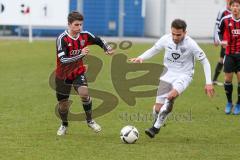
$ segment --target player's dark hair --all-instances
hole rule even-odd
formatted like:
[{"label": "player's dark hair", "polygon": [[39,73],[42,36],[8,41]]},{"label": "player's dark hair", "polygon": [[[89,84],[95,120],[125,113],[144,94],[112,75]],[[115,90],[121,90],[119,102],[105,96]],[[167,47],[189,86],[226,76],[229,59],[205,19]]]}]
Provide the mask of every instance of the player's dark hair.
[{"label": "player's dark hair", "polygon": [[83,21],[84,19],[83,15],[80,13],[76,11],[73,11],[69,13],[68,16],[68,23],[70,23],[70,24],[77,20],[79,21]]},{"label": "player's dark hair", "polygon": [[240,4],[240,0],[230,0],[229,5],[233,5],[231,4],[236,3]]},{"label": "player's dark hair", "polygon": [[180,19],[176,19],[172,21],[171,28],[180,29],[182,29],[185,33],[187,26],[187,25],[185,21]]}]

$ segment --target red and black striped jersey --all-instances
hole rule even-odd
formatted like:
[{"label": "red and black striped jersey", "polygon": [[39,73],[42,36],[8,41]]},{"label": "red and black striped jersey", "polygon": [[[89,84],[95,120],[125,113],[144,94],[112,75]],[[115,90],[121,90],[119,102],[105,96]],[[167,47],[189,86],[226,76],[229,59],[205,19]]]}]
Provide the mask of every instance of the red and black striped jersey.
[{"label": "red and black striped jersey", "polygon": [[[215,25],[214,32],[214,41],[217,42],[218,42],[218,30],[221,19],[226,16],[231,14],[231,11],[227,9],[227,7],[226,7],[222,9],[218,12],[218,13]],[[226,32],[225,34],[224,32],[223,37],[220,38],[222,39],[226,39]]]},{"label": "red and black striped jersey", "polygon": [[227,41],[226,51],[225,51],[227,55],[232,54],[240,53],[240,19],[238,19],[238,20],[233,17],[231,13],[230,15],[223,17],[221,21],[220,20],[219,28],[219,32],[218,33],[221,38],[226,31],[226,39],[223,39]]},{"label": "red and black striped jersey", "polygon": [[55,70],[56,76],[60,79],[70,79],[72,80],[76,78],[76,76],[81,74],[85,72],[85,67],[84,67],[82,58],[85,56],[81,54],[81,50],[85,47],[89,45],[97,45],[104,49],[104,51],[110,50],[111,48],[104,40],[86,31],[83,31],[76,36],[78,37],[75,38],[69,35],[68,31],[64,31],[63,33],[59,35],[56,41],[56,51],[57,61],[56,72]]}]

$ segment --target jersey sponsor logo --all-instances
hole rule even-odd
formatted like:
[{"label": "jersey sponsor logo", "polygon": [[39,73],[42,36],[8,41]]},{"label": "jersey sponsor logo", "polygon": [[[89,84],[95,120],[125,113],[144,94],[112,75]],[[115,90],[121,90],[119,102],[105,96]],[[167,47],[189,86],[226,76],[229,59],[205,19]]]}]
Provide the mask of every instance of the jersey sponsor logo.
[{"label": "jersey sponsor logo", "polygon": [[240,35],[240,29],[235,29],[231,31],[232,33],[232,34],[236,35]]},{"label": "jersey sponsor logo", "polygon": [[174,60],[178,60],[176,59],[180,58],[180,54],[176,53],[172,53],[172,58],[173,56]]},{"label": "jersey sponsor logo", "polygon": [[72,50],[70,53],[71,56],[79,55],[81,53],[81,49],[77,50]]}]

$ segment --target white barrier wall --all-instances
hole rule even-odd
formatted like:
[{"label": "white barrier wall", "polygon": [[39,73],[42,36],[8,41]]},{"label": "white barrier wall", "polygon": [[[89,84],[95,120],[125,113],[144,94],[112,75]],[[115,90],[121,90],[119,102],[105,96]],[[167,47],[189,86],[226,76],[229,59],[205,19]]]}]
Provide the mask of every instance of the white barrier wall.
[{"label": "white barrier wall", "polygon": [[145,35],[155,37],[157,37],[161,35],[161,28],[160,26],[161,22],[161,18],[159,17],[161,14],[160,12],[161,4],[159,0],[146,0],[145,19],[145,25],[144,29]]},{"label": "white barrier wall", "polygon": [[0,0],[0,25],[27,25],[31,24],[33,26],[59,26],[57,27],[67,26],[67,17],[69,10],[69,0]]},{"label": "white barrier wall", "polygon": [[[180,18],[186,20],[188,27],[188,34],[193,37],[202,38],[209,38],[213,36],[214,26],[218,11],[225,6],[225,0],[154,0],[149,0],[146,7],[147,8],[146,17],[145,29],[146,36],[161,36],[160,32],[161,33],[167,33],[170,31],[171,21],[176,18]],[[161,8],[160,5],[164,1],[165,1],[165,6],[166,10],[165,15],[165,22],[156,18],[164,16],[158,13]],[[165,27],[163,32],[159,31],[161,30],[159,26],[159,22],[164,23]],[[152,17],[157,21],[150,20],[148,19]],[[155,11],[158,10],[158,12]]]}]

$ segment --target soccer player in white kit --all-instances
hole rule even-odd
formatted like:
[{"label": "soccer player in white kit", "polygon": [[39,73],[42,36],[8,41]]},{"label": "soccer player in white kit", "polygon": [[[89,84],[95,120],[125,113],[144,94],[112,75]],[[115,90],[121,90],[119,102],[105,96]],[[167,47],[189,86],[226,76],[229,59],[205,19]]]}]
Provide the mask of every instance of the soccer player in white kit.
[{"label": "soccer player in white kit", "polygon": [[157,95],[155,104],[153,107],[153,114],[155,118],[153,125],[151,128],[145,130],[145,132],[149,137],[154,138],[155,134],[159,133],[160,128],[163,126],[166,119],[169,114],[172,110],[174,101],[189,85],[191,83],[194,72],[195,59],[201,62],[203,67],[206,81],[205,90],[206,94],[211,98],[214,94],[214,90],[211,79],[211,68],[208,60],[205,54],[201,48],[197,44],[193,39],[186,35],[186,28],[187,26],[184,20],[179,19],[175,19],[171,25],[171,34],[167,34],[162,37],[156,42],[154,46],[143,53],[143,54],[136,58],[131,58],[130,61],[134,63],[141,63],[146,60],[159,53],[161,49],[165,49],[164,61],[165,71],[160,77],[160,81]]}]

